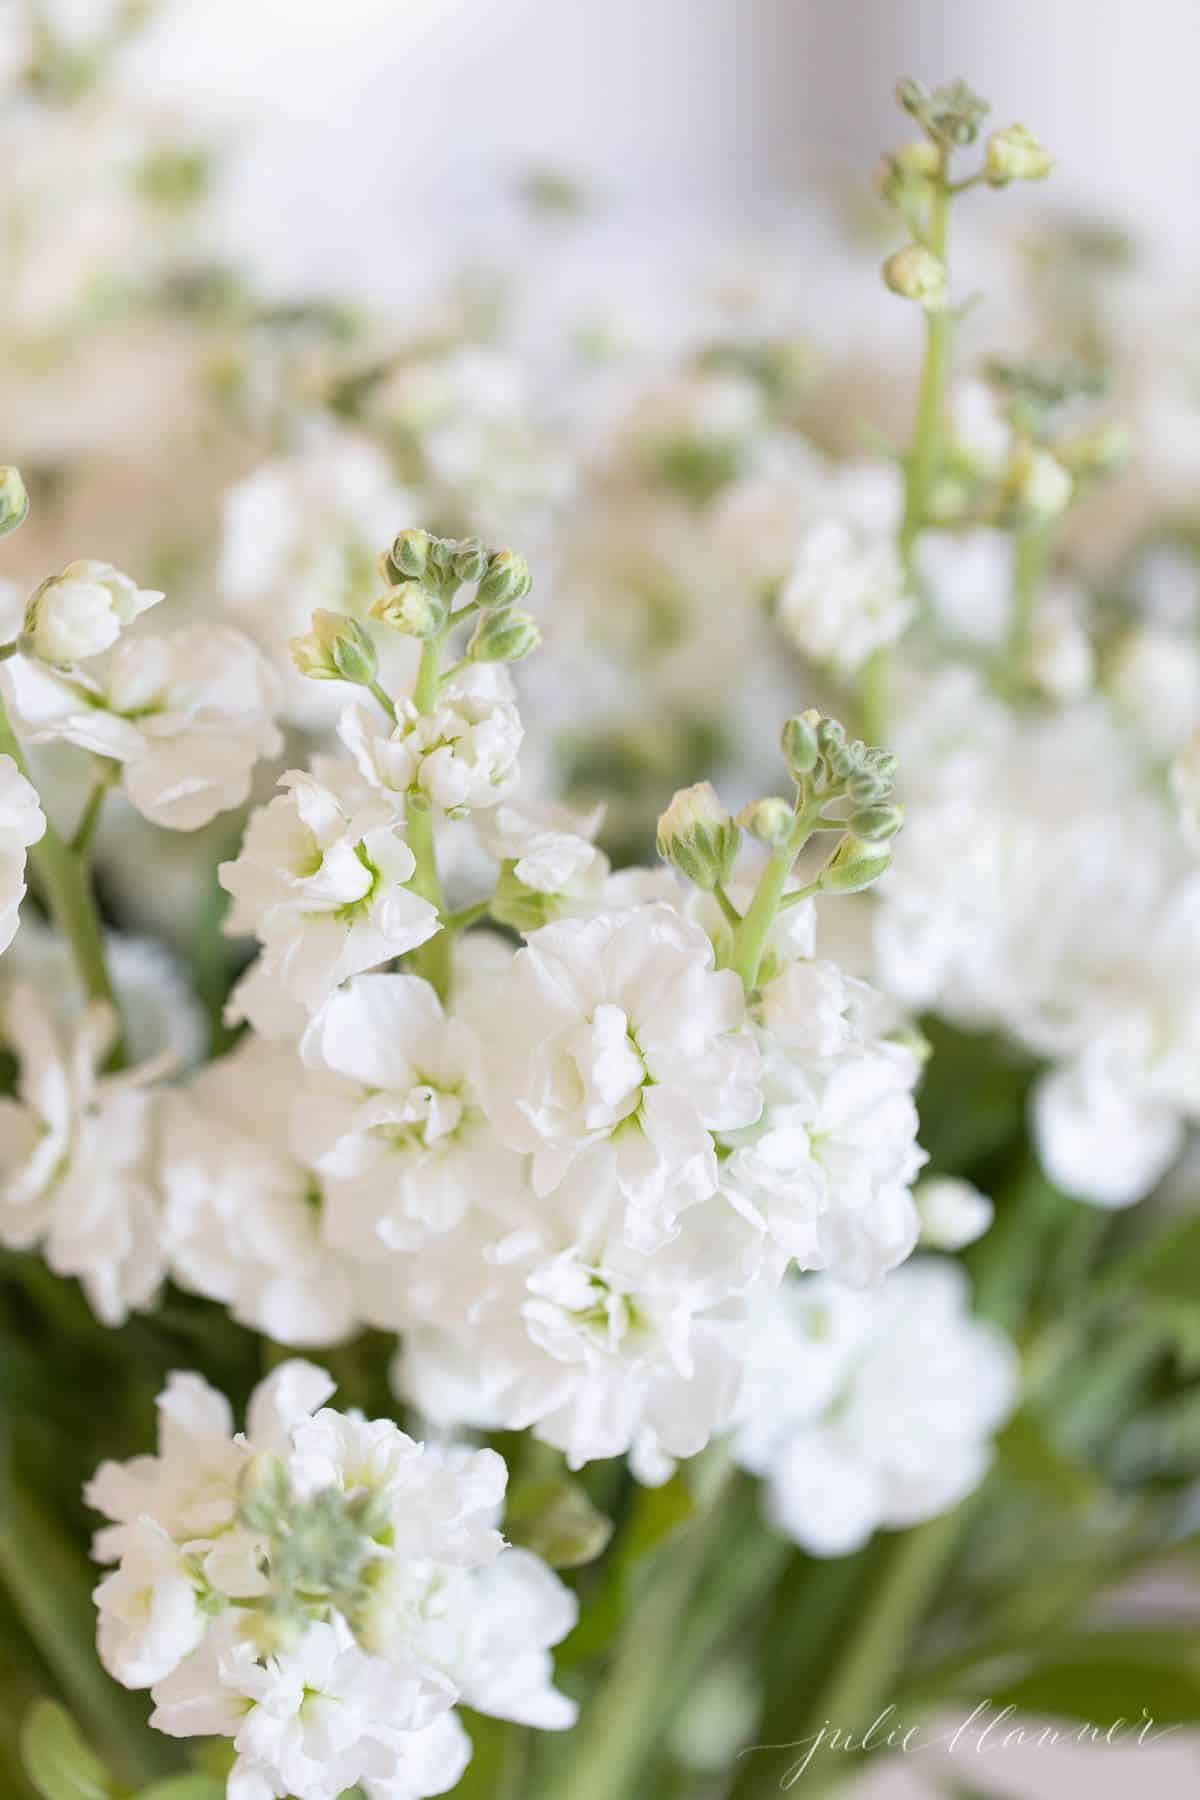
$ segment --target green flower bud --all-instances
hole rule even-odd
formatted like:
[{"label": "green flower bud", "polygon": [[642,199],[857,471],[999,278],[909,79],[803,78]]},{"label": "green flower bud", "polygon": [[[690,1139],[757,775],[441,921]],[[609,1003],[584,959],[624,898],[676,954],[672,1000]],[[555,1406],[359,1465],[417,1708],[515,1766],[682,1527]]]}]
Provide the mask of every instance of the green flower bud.
[{"label": "green flower bud", "polygon": [[453,562],[453,572],[457,581],[462,583],[478,582],[489,564],[489,553],[483,544],[477,539],[468,539],[456,544]]},{"label": "green flower bud", "polygon": [[768,797],[750,803],[737,815],[737,823],[757,838],[774,848],[785,843],[795,827],[796,821],[794,809],[786,800],[776,797]]},{"label": "green flower bud", "polygon": [[0,466],[0,536],[6,535],[22,524],[27,516],[29,508],[28,495],[19,470],[12,466]]},{"label": "green flower bud", "polygon": [[711,784],[703,782],[676,792],[667,810],[659,817],[656,839],[658,854],[678,869],[697,887],[708,893],[728,879],[735,862],[739,844],[739,831],[733,819],[724,808]]},{"label": "green flower bud", "polygon": [[899,296],[918,302],[928,311],[942,310],[946,306],[948,294],[946,269],[941,259],[922,245],[910,244],[889,257],[882,266],[883,277],[888,288]]},{"label": "green flower bud", "polygon": [[904,809],[900,804],[887,805],[871,805],[854,812],[849,821],[850,830],[858,837],[870,843],[878,843],[891,838],[899,832],[904,822]]},{"label": "green flower bud", "polygon": [[532,578],[524,558],[512,550],[504,549],[492,554],[480,581],[476,596],[482,606],[489,609],[502,609],[525,597],[532,589]]},{"label": "green flower bud", "polygon": [[390,559],[399,575],[419,581],[425,572],[433,540],[428,532],[419,528],[410,528],[399,533],[392,544]]},{"label": "green flower bud", "polygon": [[467,653],[474,661],[514,663],[523,659],[539,646],[542,637],[537,623],[532,614],[520,609],[488,613],[482,616],[468,644]]},{"label": "green flower bud", "polygon": [[872,772],[857,774],[847,782],[846,791],[848,798],[858,805],[867,805],[883,799],[890,793],[892,784],[886,777]]},{"label": "green flower bud", "polygon": [[563,1476],[551,1476],[517,1485],[510,1498],[504,1520],[505,1535],[512,1544],[528,1549],[556,1568],[573,1568],[592,1561],[603,1552],[612,1535],[612,1522],[593,1505],[581,1483]]},{"label": "green flower bud", "polygon": [[1050,174],[1053,164],[1051,156],[1033,133],[1019,123],[991,134],[987,144],[985,170],[987,181],[994,186],[1002,186],[1013,180],[1042,180]]},{"label": "green flower bud", "polygon": [[845,729],[836,719],[822,718],[817,727],[817,742],[822,755],[829,756],[833,750],[843,745],[845,740]]},{"label": "green flower bud", "polygon": [[403,581],[373,603],[370,609],[371,616],[407,635],[422,639],[432,638],[441,630],[448,616],[448,604],[416,579]]},{"label": "green flower bud", "polygon": [[315,679],[340,679],[359,685],[368,685],[376,678],[377,662],[375,647],[367,631],[355,618],[325,610],[313,612],[310,632],[290,639],[289,646],[293,660],[300,673]]},{"label": "green flower bud", "polygon": [[814,708],[786,720],[781,735],[782,750],[789,774],[797,781],[815,767],[819,754],[817,730],[820,723],[820,715]]},{"label": "green flower bud", "polygon": [[890,861],[890,852],[878,845],[864,842],[853,835],[847,835],[818,876],[818,886],[821,892],[838,893],[853,893],[867,888],[886,870]]}]

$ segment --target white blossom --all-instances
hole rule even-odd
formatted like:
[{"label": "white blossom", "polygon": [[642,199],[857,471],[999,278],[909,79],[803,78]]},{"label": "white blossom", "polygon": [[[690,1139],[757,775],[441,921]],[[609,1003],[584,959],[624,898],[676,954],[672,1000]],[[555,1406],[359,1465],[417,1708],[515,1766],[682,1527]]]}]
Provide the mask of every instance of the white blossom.
[{"label": "white blossom", "polygon": [[763,1228],[800,1269],[827,1269],[846,1281],[869,1284],[905,1258],[915,1246],[919,1224],[909,1188],[925,1157],[916,1142],[917,1116],[911,1093],[920,1068],[911,1050],[879,1034],[876,995],[864,984],[848,979],[832,963],[793,962],[763,988],[758,1031],[764,1100],[761,1117],[747,1129],[724,1138],[727,1155],[721,1169],[721,1192]]},{"label": "white blossom", "polygon": [[27,602],[20,645],[25,652],[51,665],[64,666],[93,657],[114,645],[125,627],[165,597],[161,591],[140,589],[132,579],[108,563],[85,558],[70,563],[61,574],[42,583]]},{"label": "white blossom", "polygon": [[[332,996],[308,1028],[301,1047],[307,1064],[332,1078],[310,1090],[296,1111],[295,1132],[323,1181],[323,1228],[326,1240],[370,1263],[385,1250],[418,1250],[430,1236],[452,1230],[477,1203],[504,1217],[527,1192],[525,1160],[497,1143],[482,1107],[481,1051],[474,1035],[460,1019],[446,1017],[431,985],[413,975],[358,975]],[[394,1266],[381,1279],[395,1284]]]},{"label": "white blossom", "polygon": [[281,740],[273,720],[279,704],[279,679],[246,637],[230,628],[193,624],[156,634],[142,633],[126,638],[69,676],[19,657],[5,665],[5,679],[17,726],[36,743],[64,741],[121,764],[123,790],[134,807],[154,824],[188,832],[246,801],[255,762],[278,751]]},{"label": "white blossom", "polygon": [[162,1235],[173,1278],[182,1286],[223,1302],[240,1321],[284,1344],[335,1343],[349,1335],[358,1321],[353,1265],[330,1243],[319,1174],[301,1153],[293,1117],[304,1072],[293,1049],[250,1036],[164,1100],[160,1156],[164,1212]]},{"label": "white blossom", "polygon": [[17,931],[20,907],[26,892],[25,874],[27,849],[45,835],[46,823],[36,791],[9,754],[0,754],[0,952],[7,950]]},{"label": "white blossom", "polygon": [[997,1328],[970,1317],[967,1283],[960,1268],[942,1259],[922,1257],[887,1276],[880,1288],[856,1292],[821,1276],[790,1280],[763,1314],[751,1351],[734,1452],[738,1462],[767,1481],[766,1508],[774,1526],[816,1556],[842,1556],[861,1546],[879,1527],[904,1528],[935,1516],[959,1502],[979,1483],[990,1461],[992,1435],[1008,1416],[1016,1399],[1019,1364],[1013,1346]]},{"label": "white blossom", "polygon": [[263,952],[235,990],[231,1003],[235,1017],[245,1017],[266,1035],[295,1035],[341,981],[416,947],[439,929],[436,909],[408,887],[417,866],[390,803],[358,784],[345,782],[334,764],[315,775],[293,770],[282,777],[284,792],[251,814],[238,858],[219,867],[219,881],[233,897],[226,930],[258,936]]},{"label": "white blossom", "polygon": [[913,1194],[920,1219],[920,1244],[923,1249],[957,1251],[974,1242],[990,1228],[994,1214],[993,1202],[969,1182],[951,1176],[932,1176],[921,1180]]},{"label": "white blossom", "polygon": [[[159,1399],[159,1454],[101,1466],[86,1491],[87,1502],[111,1522],[95,1536],[94,1556],[117,1567],[96,1588],[100,1658],[126,1686],[152,1686],[156,1728],[179,1737],[222,1735],[233,1739],[232,1796],[332,1800],[358,1782],[377,1800],[420,1800],[455,1785],[471,1750],[453,1707],[458,1703],[542,1728],[561,1729],[574,1722],[575,1705],[554,1690],[550,1649],[575,1623],[575,1599],[534,1555],[506,1549],[496,1525],[508,1476],[496,1453],[418,1445],[388,1419],[370,1420],[326,1407],[334,1383],[315,1366],[294,1360],[277,1368],[251,1395],[245,1433],[236,1433],[226,1399],[196,1375],[174,1374]],[[319,1514],[301,1554],[345,1566],[352,1549],[371,1579],[326,1601],[274,1551],[289,1535],[288,1508],[323,1498],[368,1506],[344,1515],[336,1550],[324,1551]]]},{"label": "white blossom", "polygon": [[488,1057],[489,1105],[499,1136],[513,1148],[532,1153],[534,1186],[544,1195],[569,1176],[580,1189],[614,1188],[626,1205],[630,1237],[647,1248],[670,1236],[680,1211],[716,1190],[718,1176],[714,1134],[751,1123],[761,1110],[756,1047],[743,1031],[744,1002],[740,979],[730,971],[715,971],[711,945],[702,930],[662,903],[546,925],[516,954],[507,977],[487,990],[482,1030]]},{"label": "white blossom", "polygon": [[364,781],[373,789],[417,805],[424,805],[453,818],[498,804],[516,783],[523,728],[513,701],[476,683],[454,682],[442,689],[435,707],[421,714],[410,700],[403,704],[397,724],[391,728],[366,706],[352,704],[343,715],[338,730]]},{"label": "white blossom", "polygon": [[17,982],[2,1001],[2,1035],[20,1065],[15,1096],[0,1098],[0,1240],[13,1249],[40,1246],[49,1266],[59,1275],[78,1277],[97,1316],[110,1327],[122,1324],[129,1311],[149,1307],[165,1273],[159,1201],[153,1169],[154,1115],[159,1098],[147,1087],[157,1070],[153,1063],[119,1076],[100,1072],[117,1031],[113,1010],[101,1002],[88,1006],[69,1031],[59,1028],[32,987]]},{"label": "white blossom", "polygon": [[851,465],[826,479],[807,519],[801,522],[788,568],[783,573],[775,607],[783,634],[806,657],[844,677],[853,675],[874,651],[898,640],[914,614],[895,540],[901,493],[894,469],[869,465]]}]

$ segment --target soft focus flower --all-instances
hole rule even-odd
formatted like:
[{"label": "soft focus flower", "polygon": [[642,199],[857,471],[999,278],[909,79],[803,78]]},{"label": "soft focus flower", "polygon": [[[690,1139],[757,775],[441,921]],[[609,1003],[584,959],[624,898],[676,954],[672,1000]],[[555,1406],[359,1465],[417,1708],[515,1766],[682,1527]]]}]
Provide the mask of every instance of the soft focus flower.
[{"label": "soft focus flower", "polygon": [[153,823],[177,830],[194,830],[247,799],[254,763],[277,752],[282,742],[274,722],[280,699],[279,677],[244,635],[228,628],[190,625],[157,634],[141,634],[121,641],[69,677],[18,657],[4,666],[17,726],[35,743],[65,741],[122,764],[122,788],[135,808]]},{"label": "soft focus flower", "polygon": [[27,849],[42,838],[47,825],[36,791],[9,754],[0,754],[0,953],[7,949],[17,931],[20,907],[26,892],[25,874]]},{"label": "soft focus flower", "polygon": [[1017,1397],[1018,1359],[999,1329],[971,1318],[966,1280],[958,1266],[937,1258],[921,1258],[888,1276],[880,1288],[857,1293],[823,1277],[788,1281],[763,1317],[751,1353],[734,1452],[740,1464],[767,1481],[767,1511],[774,1526],[816,1556],[844,1556],[860,1546],[880,1527],[908,1527],[953,1507],[979,1483],[990,1461],[992,1435],[1007,1417]]},{"label": "soft focus flower", "polygon": [[988,1230],[992,1222],[994,1210],[991,1200],[967,1181],[949,1176],[923,1178],[913,1194],[920,1219],[920,1242],[923,1249],[957,1251],[975,1241]]},{"label": "soft focus flower", "polygon": [[5,1043],[17,1059],[19,1070],[16,1096],[0,1098],[0,1240],[13,1249],[40,1246],[48,1264],[59,1275],[79,1277],[94,1311],[107,1326],[121,1325],[129,1311],[148,1307],[156,1294],[166,1268],[153,1156],[157,1095],[146,1086],[156,1072],[154,1064],[118,1076],[100,1073],[117,1031],[112,1010],[99,1002],[88,1007],[69,1032],[58,1029],[33,988],[18,982],[3,998],[2,1024]]},{"label": "soft focus flower", "polygon": [[139,589],[134,581],[109,564],[89,558],[70,563],[61,575],[47,579],[35,590],[26,607],[21,640],[24,652],[52,665],[64,666],[96,656],[115,644],[123,628],[165,597],[161,591]]}]

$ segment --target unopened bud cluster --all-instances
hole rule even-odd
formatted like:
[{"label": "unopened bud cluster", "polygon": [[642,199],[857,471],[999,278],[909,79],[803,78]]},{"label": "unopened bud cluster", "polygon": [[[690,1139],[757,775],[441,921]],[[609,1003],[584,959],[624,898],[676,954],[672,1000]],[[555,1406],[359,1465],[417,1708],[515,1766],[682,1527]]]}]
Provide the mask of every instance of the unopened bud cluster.
[{"label": "unopened bud cluster", "polygon": [[897,85],[897,101],[926,134],[884,158],[878,185],[884,199],[902,219],[915,240],[894,253],[882,265],[883,280],[891,292],[920,304],[927,312],[941,311],[948,305],[948,284],[945,257],[945,214],[950,197],[962,187],[982,182],[997,188],[1016,180],[1042,180],[1051,172],[1052,158],[1034,134],[1018,123],[992,133],[987,141],[982,168],[966,182],[950,184],[949,165],[953,151],[975,144],[990,108],[962,80],[931,90],[911,78]]},{"label": "unopened bud cluster", "polygon": [[462,585],[477,585],[471,609],[480,619],[466,651],[474,661],[514,662],[528,655],[541,641],[533,616],[515,607],[531,590],[532,579],[525,559],[510,549],[490,550],[477,539],[459,540],[441,539],[417,528],[401,532],[379,562],[388,590],[371,608],[372,616],[388,626],[419,639],[433,638],[445,631],[452,620],[454,597]]},{"label": "unopened bud cluster", "polygon": [[849,738],[839,722],[811,709],[786,721],[780,740],[787,768],[799,791],[797,810],[802,817],[814,817],[818,829],[842,828],[843,836],[820,870],[814,885],[822,892],[856,892],[870,885],[887,868],[890,858],[889,842],[903,826],[903,808],[892,800],[896,762],[895,754]]},{"label": "unopened bud cluster", "polygon": [[[415,528],[402,531],[379,559],[379,569],[389,587],[370,607],[370,618],[403,635],[424,641],[443,639],[459,623],[473,618],[476,624],[465,649],[469,661],[511,663],[524,659],[541,641],[536,619],[514,603],[529,593],[533,582],[525,559],[510,549],[492,550],[476,539],[452,540]],[[310,632],[291,640],[290,647],[298,671],[314,679],[342,680],[370,688],[378,678],[377,648],[366,625],[347,615],[320,610],[313,615]],[[459,588],[475,585],[475,595],[465,606],[454,607]]]},{"label": "unopened bud cluster", "polygon": [[295,1494],[282,1458],[264,1453],[247,1466],[242,1479],[238,1522],[265,1540],[262,1562],[268,1589],[256,1601],[269,1647],[279,1648],[299,1638],[308,1624],[341,1614],[361,1641],[366,1641],[371,1565],[381,1556],[381,1538],[390,1523],[386,1501],[379,1490],[367,1487],[348,1493],[337,1487],[326,1487],[304,1497]]}]

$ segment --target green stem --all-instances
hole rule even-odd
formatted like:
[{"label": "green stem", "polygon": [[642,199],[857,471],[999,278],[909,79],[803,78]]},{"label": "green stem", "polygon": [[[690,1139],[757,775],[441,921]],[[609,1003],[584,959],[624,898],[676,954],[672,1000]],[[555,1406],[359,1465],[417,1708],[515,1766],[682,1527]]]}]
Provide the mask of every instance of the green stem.
[{"label": "green stem", "polygon": [[[926,341],[913,442],[906,469],[904,514],[899,539],[901,554],[911,578],[913,544],[917,534],[927,522],[929,493],[939,467],[950,332],[950,313],[942,307],[926,313]],[[950,194],[944,163],[934,181],[930,219],[928,248],[945,264],[946,260]]]},{"label": "green stem", "polygon": [[[926,312],[926,339],[912,443],[905,467],[904,512],[897,541],[909,588],[917,592],[913,553],[916,537],[927,522],[930,493],[940,464],[950,333],[950,315],[946,307]],[[879,744],[886,742],[890,714],[892,653],[888,647],[878,648],[867,661],[858,682],[860,728],[868,743]],[[928,248],[946,264],[950,199],[954,191],[947,178],[945,153],[934,179],[928,231]]]},{"label": "green stem", "polygon": [[[443,897],[436,859],[432,813],[409,808],[406,836],[416,864],[409,887],[442,913]],[[430,982],[441,999],[445,999],[450,987],[450,954],[452,934],[443,928],[410,954],[410,963],[415,972]],[[423,642],[413,699],[418,714],[427,715],[437,705],[440,681],[440,662],[446,632]]]},{"label": "green stem", "polygon": [[810,837],[819,817],[821,803],[802,790],[797,799],[794,825],[787,839],[772,851],[750,904],[735,930],[731,967],[740,975],[747,993],[755,987],[768,936],[784,901],[785,888],[800,852]]},{"label": "green stem", "polygon": [[392,698],[377,680],[373,679],[367,683],[368,690],[387,715],[394,725],[397,720],[397,712]]},{"label": "green stem", "polygon": [[1009,657],[1012,673],[1018,684],[1024,680],[1032,647],[1033,627],[1038,591],[1045,566],[1049,546],[1048,535],[1044,527],[1029,527],[1016,533],[1015,545],[1013,607],[1009,643]]},{"label": "green stem", "polygon": [[736,931],[742,921],[742,917],[722,884],[717,883],[714,889],[714,896],[726,920]]},{"label": "green stem", "polygon": [[[879,1567],[862,1612],[831,1677],[797,1736],[801,1742],[827,1722],[843,1732],[863,1731],[892,1700],[912,1640],[933,1605],[979,1500],[979,1489],[956,1509],[916,1528],[894,1536],[882,1549]],[[1015,1333],[1027,1314],[1049,1236],[1060,1214],[1061,1198],[1034,1165],[1020,1169],[1007,1200],[976,1261],[975,1311]]]},{"label": "green stem", "polygon": [[[87,997],[117,1007],[104,953],[102,925],[83,857],[61,839],[48,821],[41,841],[30,848],[29,857],[42,894],[54,920],[71,949]],[[0,700],[0,753],[8,754],[28,780],[29,769]],[[114,1062],[120,1060],[119,1042],[113,1053]]]},{"label": "green stem", "polygon": [[76,857],[82,859],[88,850],[97,825],[105,796],[119,773],[119,765],[114,762],[106,761],[95,781],[82,812],[75,832],[70,841],[69,848]]},{"label": "green stem", "polygon": [[[892,1700],[894,1686],[911,1644],[959,1543],[968,1504],[896,1536],[884,1547],[879,1572],[867,1592],[863,1609],[832,1674],[796,1736],[798,1747],[827,1725],[841,1733],[856,1735],[866,1730]],[[814,1764],[810,1790],[821,1787],[820,1772]],[[833,1771],[826,1769],[826,1785]]]},{"label": "green stem", "polygon": [[619,1643],[610,1671],[592,1698],[581,1725],[576,1729],[558,1779],[552,1779],[538,1800],[628,1800],[628,1796],[651,1792],[639,1778],[661,1740],[665,1724],[662,1707],[663,1683],[669,1683],[699,1577],[725,1531],[727,1521],[723,1504],[734,1473],[727,1464],[717,1473],[702,1506],[681,1530],[679,1538],[663,1555],[663,1563]]}]

